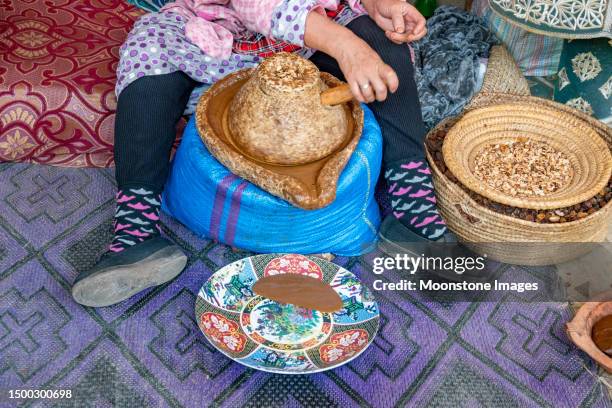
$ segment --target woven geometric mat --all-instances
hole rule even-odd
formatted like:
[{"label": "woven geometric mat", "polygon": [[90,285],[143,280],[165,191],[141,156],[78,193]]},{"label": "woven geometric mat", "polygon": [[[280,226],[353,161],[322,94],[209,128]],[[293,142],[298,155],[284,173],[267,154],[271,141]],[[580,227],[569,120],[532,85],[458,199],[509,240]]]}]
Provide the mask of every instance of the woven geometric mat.
[{"label": "woven geometric mat", "polygon": [[[358,359],[338,369],[305,377],[273,375],[248,369],[222,356],[205,339],[194,322],[194,300],[200,286],[217,268],[250,254],[233,252],[230,248],[196,237],[176,222],[164,217],[164,233],[184,248],[190,259],[186,270],[174,281],[142,293],[116,306],[98,309],[84,308],[74,303],[68,291],[79,270],[90,267],[109,240],[115,188],[111,169],[67,169],[21,164],[0,164],[0,375],[0,389],[72,389],[73,399],[58,401],[26,401],[23,406],[128,407],[182,407],[225,406],[229,407],[422,406],[442,407],[481,406],[611,407],[605,392],[590,372],[596,371],[592,362],[568,342],[562,328],[571,314],[565,304],[499,302],[442,304],[402,292],[375,292],[381,308],[381,329],[373,344]],[[373,277],[367,266],[374,254],[358,258],[339,258],[335,261],[371,283]],[[545,274],[537,274],[532,269],[500,266],[496,274],[545,279]],[[0,406],[15,406],[2,395]]]}]

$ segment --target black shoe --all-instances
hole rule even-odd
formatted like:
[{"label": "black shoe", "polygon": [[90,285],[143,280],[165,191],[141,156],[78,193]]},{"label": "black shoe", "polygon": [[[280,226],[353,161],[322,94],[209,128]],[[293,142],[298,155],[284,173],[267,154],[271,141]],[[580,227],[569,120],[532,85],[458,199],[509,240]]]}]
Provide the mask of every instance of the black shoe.
[{"label": "black shoe", "polygon": [[112,305],[120,302],[147,288],[165,283],[176,277],[184,268],[187,262],[187,257],[178,246],[159,236],[145,241],[116,253],[110,252],[104,255],[92,269],[82,272],[77,278],[72,289],[72,295],[76,302],[88,306],[99,307]]},{"label": "black shoe", "polygon": [[388,255],[403,254],[408,254],[414,256],[421,256],[425,250],[429,248],[431,243],[449,243],[456,242],[455,236],[451,233],[447,231],[443,236],[438,239],[433,241],[425,238],[414,232],[403,224],[393,216],[389,215],[382,221],[379,231],[379,240],[378,245],[379,249]]},{"label": "black shoe", "polygon": [[[481,256],[459,242],[454,234],[448,231],[440,238],[434,241],[428,240],[415,233],[392,216],[388,216],[382,221],[379,234],[378,248],[384,253],[391,257],[407,255],[413,257],[462,258],[475,258]],[[458,281],[483,282],[490,281],[498,269],[485,256],[484,262],[485,266],[482,270],[472,271],[466,271],[460,274],[453,271],[443,270],[433,270],[421,271],[421,273],[428,273],[450,281]]]}]

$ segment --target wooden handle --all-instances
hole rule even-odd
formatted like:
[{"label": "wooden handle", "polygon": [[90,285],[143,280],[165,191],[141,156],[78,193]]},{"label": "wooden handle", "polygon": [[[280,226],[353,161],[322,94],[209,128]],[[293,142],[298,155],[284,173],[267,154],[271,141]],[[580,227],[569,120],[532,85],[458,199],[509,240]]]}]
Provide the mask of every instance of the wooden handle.
[{"label": "wooden handle", "polygon": [[321,103],[324,105],[336,105],[347,102],[353,99],[353,95],[350,88],[349,84],[343,84],[326,90],[321,93]]}]

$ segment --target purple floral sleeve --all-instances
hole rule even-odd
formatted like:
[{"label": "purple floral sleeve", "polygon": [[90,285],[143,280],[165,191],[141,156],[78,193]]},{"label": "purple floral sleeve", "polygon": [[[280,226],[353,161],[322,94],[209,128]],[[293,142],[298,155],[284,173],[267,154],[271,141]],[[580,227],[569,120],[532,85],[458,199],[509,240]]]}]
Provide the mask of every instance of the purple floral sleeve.
[{"label": "purple floral sleeve", "polygon": [[300,46],[304,46],[304,36],[306,19],[310,11],[316,8],[321,8],[318,4],[318,0],[284,0],[280,5],[275,8],[272,18],[271,25],[271,29],[272,37],[278,40],[282,40]]}]

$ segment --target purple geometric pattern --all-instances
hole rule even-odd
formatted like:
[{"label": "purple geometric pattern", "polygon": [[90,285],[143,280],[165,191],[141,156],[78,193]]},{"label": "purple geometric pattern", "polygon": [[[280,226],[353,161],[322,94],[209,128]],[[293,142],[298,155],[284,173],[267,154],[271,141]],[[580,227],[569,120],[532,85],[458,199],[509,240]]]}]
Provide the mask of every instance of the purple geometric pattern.
[{"label": "purple geometric pattern", "polygon": [[[103,169],[66,169],[20,164],[0,164],[0,377],[0,388],[36,389],[72,389],[73,400],[56,401],[58,406],[93,407],[192,407],[209,406],[284,407],[369,406],[373,407],[544,406],[548,407],[611,406],[605,392],[589,371],[594,371],[594,363],[569,343],[562,329],[570,314],[565,304],[504,302],[442,304],[418,295],[398,292],[375,292],[381,311],[380,333],[363,355],[349,364],[328,372],[305,376],[279,376],[251,370],[227,359],[206,341],[194,321],[194,299],[201,285],[217,268],[249,255],[198,237],[167,217],[163,218],[163,233],[183,247],[189,257],[187,269],[177,279],[112,307],[100,309],[83,308],[72,301],[69,289],[79,270],[88,268],[107,244],[111,233],[114,189],[112,171]],[[370,284],[374,278],[368,266],[376,253],[357,258],[338,258],[334,260]],[[530,272],[525,269],[498,265],[500,279]],[[20,401],[24,406],[50,406],[50,401]],[[15,406],[2,395],[0,406]],[[399,277],[385,275],[386,280]]]}]

